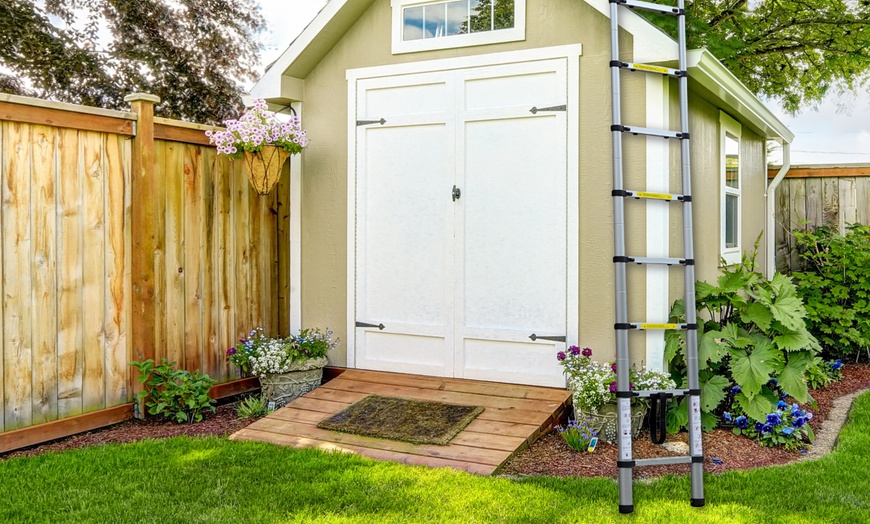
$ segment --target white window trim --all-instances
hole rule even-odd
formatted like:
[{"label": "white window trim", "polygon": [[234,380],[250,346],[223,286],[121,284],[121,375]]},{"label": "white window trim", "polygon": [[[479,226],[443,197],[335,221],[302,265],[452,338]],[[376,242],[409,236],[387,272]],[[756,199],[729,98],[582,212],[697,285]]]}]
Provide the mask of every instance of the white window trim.
[{"label": "white window trim", "polygon": [[444,49],[457,48],[525,40],[526,0],[515,0],[514,28],[502,29],[484,32],[408,41],[403,41],[403,10],[408,7],[433,3],[433,0],[391,0],[392,12],[392,54],[399,54]]},{"label": "white window trim", "polygon": [[[728,265],[740,263],[742,256],[742,189],[744,182],[742,175],[742,157],[738,165],[738,189],[728,187],[726,183],[726,160],[725,147],[726,133],[737,138],[739,156],[742,149],[742,125],[724,112],[720,112],[720,231],[720,251],[721,257]],[[726,195],[733,195],[737,197],[737,247],[726,248]]]}]

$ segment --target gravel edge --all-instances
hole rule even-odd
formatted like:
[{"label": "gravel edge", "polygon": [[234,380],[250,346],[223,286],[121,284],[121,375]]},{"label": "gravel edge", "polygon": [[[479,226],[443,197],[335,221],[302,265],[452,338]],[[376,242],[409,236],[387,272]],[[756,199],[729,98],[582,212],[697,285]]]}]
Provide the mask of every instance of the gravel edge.
[{"label": "gravel edge", "polygon": [[826,419],[823,423],[816,435],[816,438],[806,455],[800,458],[801,461],[805,460],[818,459],[830,453],[836,446],[840,431],[848,419],[849,413],[856,398],[864,393],[870,391],[870,387],[838,398],[833,401],[833,405]]}]

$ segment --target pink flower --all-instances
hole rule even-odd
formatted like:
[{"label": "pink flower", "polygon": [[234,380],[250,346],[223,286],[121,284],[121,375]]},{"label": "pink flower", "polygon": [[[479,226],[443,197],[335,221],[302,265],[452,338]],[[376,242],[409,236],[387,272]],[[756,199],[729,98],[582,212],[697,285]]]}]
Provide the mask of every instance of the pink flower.
[{"label": "pink flower", "polygon": [[581,352],[579,347],[575,345],[574,345],[569,348],[569,350],[570,354],[574,356],[579,355]]},{"label": "pink flower", "polygon": [[618,382],[615,381],[611,382],[609,389],[611,393],[615,393],[617,390],[617,383]]},{"label": "pink flower", "polygon": [[557,359],[560,361],[564,361],[566,358],[566,353],[561,351],[557,353]]},{"label": "pink flower", "polygon": [[582,351],[582,355],[585,357],[591,357],[592,353],[592,352],[591,348],[587,347],[584,347]]}]

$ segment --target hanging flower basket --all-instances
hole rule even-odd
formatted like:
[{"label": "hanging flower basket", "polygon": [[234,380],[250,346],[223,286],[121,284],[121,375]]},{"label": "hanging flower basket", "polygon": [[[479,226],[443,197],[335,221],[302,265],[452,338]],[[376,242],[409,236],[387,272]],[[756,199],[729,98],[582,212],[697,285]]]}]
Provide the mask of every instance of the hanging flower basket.
[{"label": "hanging flower basket", "polygon": [[280,179],[284,163],[291,154],[281,147],[265,145],[260,151],[254,152],[244,152],[243,158],[249,180],[253,188],[261,195],[265,195],[270,192]]},{"label": "hanging flower basket", "polygon": [[262,99],[257,99],[249,109],[237,120],[228,120],[224,122],[227,130],[221,131],[208,130],[204,133],[216,147],[218,154],[224,154],[235,159],[243,158],[251,186],[261,195],[267,195],[280,179],[283,165],[290,155],[300,153],[309,143],[306,131],[302,129],[299,118],[294,116],[286,120],[279,120],[275,114],[269,112],[267,103]]}]

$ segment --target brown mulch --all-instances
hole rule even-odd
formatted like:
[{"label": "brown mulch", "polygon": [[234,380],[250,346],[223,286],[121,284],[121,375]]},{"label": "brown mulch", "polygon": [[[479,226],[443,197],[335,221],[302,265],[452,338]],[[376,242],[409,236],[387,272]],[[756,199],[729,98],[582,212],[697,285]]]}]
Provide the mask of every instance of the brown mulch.
[{"label": "brown mulch", "polygon": [[[499,472],[504,475],[524,476],[528,475],[617,477],[617,445],[600,442],[594,453],[573,452],[556,432],[551,432],[517,455]],[[704,468],[706,472],[719,473],[734,469],[748,469],[793,462],[802,458],[803,454],[800,450],[794,451],[765,447],[752,440],[733,434],[730,429],[717,429],[703,436],[705,461]],[[818,404],[816,410],[808,405],[802,407],[811,411],[815,417],[810,423],[816,433],[829,412],[836,398],[870,387],[870,364],[848,364],[844,365],[844,379],[823,390],[811,390],[811,394]],[[633,454],[635,458],[654,458],[679,455],[652,443],[646,430],[633,444]],[[688,474],[690,465],[651,466],[634,469],[634,477],[639,478],[651,478],[669,474]],[[687,442],[687,432],[669,436],[667,442]]]},{"label": "brown mulch", "polygon": [[[126,443],[148,438],[166,438],[176,436],[227,436],[252,423],[255,419],[239,420],[236,416],[236,403],[220,405],[215,413],[197,424],[176,424],[171,422],[130,420],[113,426],[80,434],[41,445],[0,455],[0,459],[31,456],[108,443]],[[557,434],[551,432],[512,459],[500,472],[505,475],[598,476],[616,478],[617,446],[601,442],[594,453],[578,453],[570,450]],[[715,473],[736,469],[747,469],[789,463],[798,460],[804,455],[800,452],[764,447],[747,438],[736,436],[728,429],[718,429],[704,435],[705,471]],[[825,389],[810,392],[819,405],[815,409],[805,406],[813,412],[812,428],[817,432],[830,410],[835,399],[870,387],[870,364],[848,364],[844,365],[844,380]],[[648,433],[644,432],[633,444],[634,458],[650,458],[676,455],[650,442]],[[668,474],[688,474],[689,465],[671,465],[638,468],[633,471],[636,478],[650,478]],[[687,433],[668,436],[668,441],[687,441]]]}]

